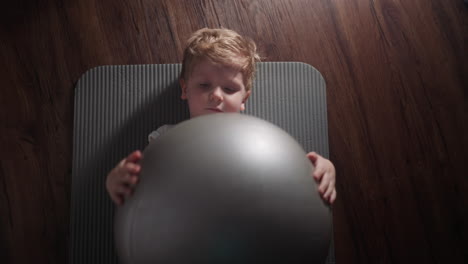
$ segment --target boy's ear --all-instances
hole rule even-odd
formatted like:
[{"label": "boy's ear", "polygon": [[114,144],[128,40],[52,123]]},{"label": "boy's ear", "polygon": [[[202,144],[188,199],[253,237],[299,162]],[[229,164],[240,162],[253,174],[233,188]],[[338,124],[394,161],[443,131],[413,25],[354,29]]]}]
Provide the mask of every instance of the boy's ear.
[{"label": "boy's ear", "polygon": [[182,100],[186,100],[187,98],[187,91],[186,91],[187,89],[185,80],[183,78],[179,78],[179,82],[181,89],[181,98]]},{"label": "boy's ear", "polygon": [[242,103],[241,107],[241,111],[244,111],[245,109],[245,103],[251,94],[251,90],[250,90],[248,91],[247,91],[246,95],[245,95],[243,100]]}]

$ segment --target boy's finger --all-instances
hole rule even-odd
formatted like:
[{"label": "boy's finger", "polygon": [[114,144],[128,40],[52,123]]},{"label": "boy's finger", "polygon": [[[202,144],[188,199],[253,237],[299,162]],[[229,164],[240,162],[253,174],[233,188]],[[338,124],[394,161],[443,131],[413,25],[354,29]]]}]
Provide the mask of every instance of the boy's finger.
[{"label": "boy's finger", "polygon": [[125,185],[132,187],[138,182],[139,178],[137,174],[127,174],[122,180],[120,183],[120,184]]},{"label": "boy's finger", "polygon": [[123,158],[125,159],[122,159],[114,169],[115,170],[124,166],[127,160],[127,158]]},{"label": "boy's finger", "polygon": [[318,158],[318,154],[315,152],[310,152],[306,155],[309,160],[315,165],[315,161],[316,162]]},{"label": "boy's finger", "polygon": [[138,174],[140,172],[141,168],[142,167],[138,164],[132,163],[127,162],[124,166],[124,167],[128,173],[133,174]]},{"label": "boy's finger", "polygon": [[130,162],[135,163],[141,160],[142,159],[142,155],[141,151],[137,150],[128,155],[127,159],[126,157],[126,162]]},{"label": "boy's finger", "polygon": [[322,177],[323,179],[318,188],[319,193],[322,195],[326,192],[327,189],[329,184],[329,180],[327,178],[323,177]]},{"label": "boy's finger", "polygon": [[330,200],[330,204],[333,204],[336,199],[337,195],[336,189],[334,189],[331,196],[329,202]]},{"label": "boy's finger", "polygon": [[321,180],[323,176],[326,172],[323,166],[320,166],[314,165],[313,176],[315,180],[319,181]]},{"label": "boy's finger", "polygon": [[318,182],[320,182],[323,177],[324,173],[325,174],[323,170],[319,168],[317,169],[316,167],[313,173],[313,178]]},{"label": "boy's finger", "polygon": [[131,179],[130,180],[132,185],[136,185],[138,183],[139,179],[138,175],[131,175]]},{"label": "boy's finger", "polygon": [[132,193],[132,188],[130,186],[126,186],[123,192],[119,194],[122,196],[122,197],[124,201],[130,197]]},{"label": "boy's finger", "polygon": [[123,175],[122,176],[119,180],[117,184],[120,186],[120,185],[127,186],[131,184],[132,183],[131,180],[132,175],[133,174],[127,173]]},{"label": "boy's finger", "polygon": [[110,195],[112,200],[115,204],[120,205],[123,203],[123,199],[118,195],[116,194],[112,194]]},{"label": "boy's finger", "polygon": [[118,196],[119,195],[126,197],[130,195],[131,193],[131,187],[127,185],[120,185],[115,188],[115,192]]},{"label": "boy's finger", "polygon": [[334,190],[334,186],[331,181],[330,183],[327,187],[327,189],[324,195],[323,195],[325,199],[328,199],[330,197]]}]

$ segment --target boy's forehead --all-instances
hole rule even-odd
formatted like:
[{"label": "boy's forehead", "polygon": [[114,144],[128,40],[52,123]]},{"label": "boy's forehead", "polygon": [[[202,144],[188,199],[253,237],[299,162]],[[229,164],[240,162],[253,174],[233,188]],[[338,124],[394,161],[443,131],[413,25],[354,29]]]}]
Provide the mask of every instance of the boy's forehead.
[{"label": "boy's forehead", "polygon": [[233,77],[238,74],[241,74],[243,78],[243,73],[239,69],[232,65],[225,64],[212,62],[208,60],[201,60],[203,61],[196,62],[194,63],[193,68],[191,72],[190,77],[209,77],[214,75],[219,76],[224,76],[228,77],[228,75],[233,75],[230,77]]},{"label": "boy's forehead", "polygon": [[193,70],[196,71],[209,71],[216,68],[222,68],[223,66],[222,64],[214,62],[210,60],[206,59],[200,59],[202,60],[195,61],[193,65]]}]

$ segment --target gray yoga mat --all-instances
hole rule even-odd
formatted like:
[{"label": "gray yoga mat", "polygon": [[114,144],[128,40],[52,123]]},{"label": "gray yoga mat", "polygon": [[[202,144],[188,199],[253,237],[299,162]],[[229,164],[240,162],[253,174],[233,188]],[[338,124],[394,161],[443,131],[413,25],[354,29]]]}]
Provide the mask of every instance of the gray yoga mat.
[{"label": "gray yoga mat", "polygon": [[[138,149],[143,150],[147,143],[147,137],[150,132],[165,124],[175,124],[188,118],[188,110],[184,101],[180,100],[180,90],[177,79],[181,68],[181,64],[166,64],[164,65],[139,65],[103,66],[94,68],[86,72],[79,80],[75,89],[71,212],[70,263],[74,264],[107,263],[118,263],[113,238],[113,218],[115,208],[105,189],[105,179],[108,172],[124,157],[134,150]],[[310,65],[297,62],[263,62],[258,64],[257,76],[254,83],[252,94],[247,103],[245,113],[262,118],[279,126],[293,136],[303,147],[306,151],[316,151],[325,157],[329,157],[326,97],[326,84],[320,73]],[[335,263],[334,251],[332,239],[327,263]]]}]

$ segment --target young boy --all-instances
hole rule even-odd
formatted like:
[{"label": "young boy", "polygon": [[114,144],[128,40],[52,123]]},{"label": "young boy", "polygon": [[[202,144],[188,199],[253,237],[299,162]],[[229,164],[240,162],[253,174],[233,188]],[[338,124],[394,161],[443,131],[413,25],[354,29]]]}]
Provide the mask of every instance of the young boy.
[{"label": "young boy", "polygon": [[[197,31],[189,38],[187,47],[184,52],[182,69],[179,81],[182,90],[181,99],[187,100],[191,118],[203,115],[227,112],[239,112],[245,110],[245,103],[251,94],[252,82],[255,71],[255,63],[261,60],[256,52],[256,46],[254,42],[231,30],[225,29],[209,29],[205,28]],[[139,174],[141,169],[139,163],[142,158],[142,154],[138,149],[121,161],[107,176],[106,187],[113,201],[119,205],[123,204],[126,197],[130,196],[137,184]],[[312,176],[318,184],[318,191],[322,199],[329,204],[333,203],[336,198],[335,181],[335,168],[331,162],[314,152],[310,152],[306,155],[316,168]],[[149,134],[149,142],[155,139],[171,127],[166,125]]]}]

